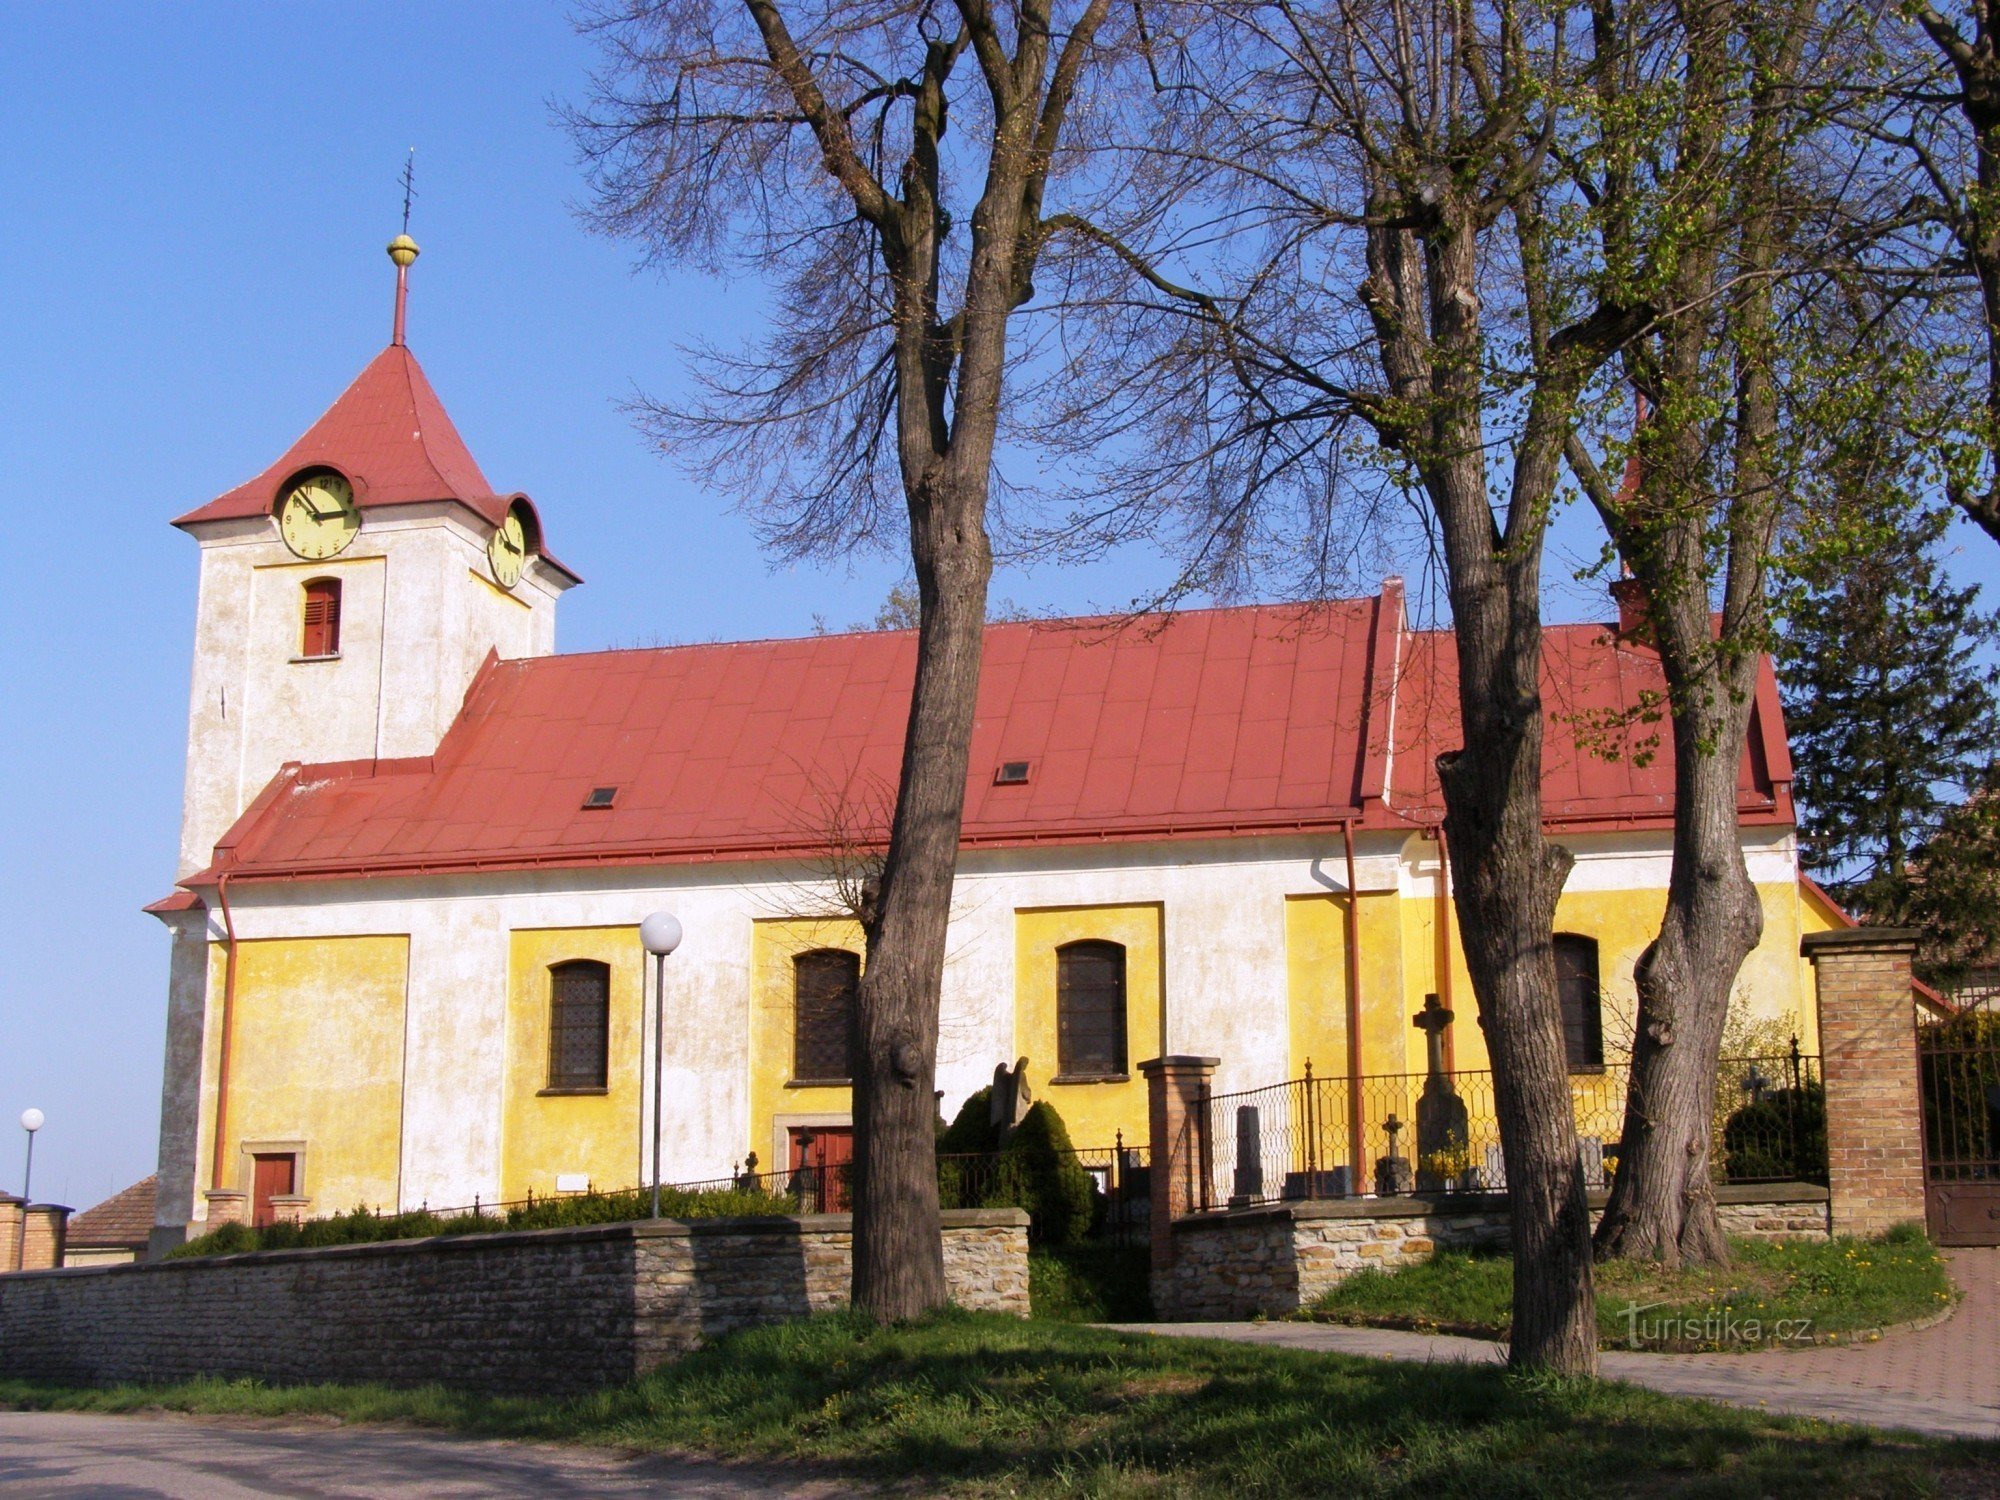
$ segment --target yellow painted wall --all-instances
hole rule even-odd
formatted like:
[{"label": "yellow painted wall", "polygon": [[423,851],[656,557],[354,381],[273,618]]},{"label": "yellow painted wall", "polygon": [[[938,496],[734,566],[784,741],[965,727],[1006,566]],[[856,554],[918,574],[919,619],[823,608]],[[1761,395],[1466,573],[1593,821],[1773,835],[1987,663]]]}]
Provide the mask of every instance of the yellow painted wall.
[{"label": "yellow painted wall", "polygon": [[[1038,1098],[1047,1099],[1063,1118],[1074,1146],[1086,1149],[1111,1146],[1120,1130],[1128,1143],[1148,1138],[1148,1094],[1136,1063],[1160,1055],[1164,1030],[1162,950],[1163,907],[1154,903],[1130,905],[1025,909],[1016,911],[1016,991],[1015,1042],[1017,1054],[1027,1056],[1029,1080]],[[1058,1059],[1056,992],[1058,947],[1084,939],[1112,941],[1126,948],[1127,1050],[1129,1077],[1123,1082],[1061,1084],[1052,1082]]]},{"label": "yellow painted wall", "polygon": [[[312,1213],[322,1216],[362,1206],[396,1208],[399,1194],[408,938],[395,936],[240,941],[223,1158],[228,1185],[247,1192],[251,1185],[244,1145],[304,1143],[300,1191],[312,1198]],[[220,1055],[226,947],[218,942],[210,950],[209,1078],[215,1078]],[[197,1181],[209,1185],[215,1098],[210,1088]]]},{"label": "yellow painted wall", "polygon": [[[510,1200],[555,1193],[558,1175],[582,1174],[598,1187],[623,1188],[641,1178],[640,1089],[645,960],[633,926],[618,927],[517,930],[510,934],[506,1072],[502,1154],[502,1192]],[[595,960],[611,969],[607,1091],[601,1095],[546,1095],[551,1005],[550,966],[572,960]]]},{"label": "yellow painted wall", "polygon": [[[1445,994],[1457,1018],[1451,1034],[1457,1071],[1482,1071],[1490,1068],[1453,913],[1450,990],[1438,985],[1435,899],[1364,893],[1360,904],[1364,1075],[1421,1072],[1425,1065],[1424,1035],[1411,1023],[1429,993]],[[1299,1077],[1309,1060],[1317,1077],[1346,1072],[1345,896],[1328,894],[1288,898],[1286,916],[1291,1077]],[[1838,925],[1825,906],[1797,885],[1781,882],[1758,887],[1766,917],[1764,937],[1739,974],[1733,1005],[1739,1013],[1796,1034],[1807,1053],[1817,1050],[1817,1027],[1810,967],[1797,958],[1800,934]],[[1633,967],[1656,933],[1665,902],[1664,889],[1566,892],[1559,902],[1556,929],[1597,940],[1607,1059],[1629,1057],[1636,1001]]]},{"label": "yellow painted wall", "polygon": [[[1347,1071],[1346,897],[1337,893],[1287,898],[1286,927],[1291,1076],[1300,1077],[1309,1060],[1316,1076],[1344,1076]],[[1407,1072],[1423,1063],[1422,1036],[1407,1026],[1411,1006],[1407,986],[1428,976],[1406,962],[1413,946],[1406,929],[1415,918],[1405,908],[1417,905],[1387,892],[1362,894],[1358,911],[1361,959],[1362,1069],[1366,1075]],[[1414,1055],[1405,1029],[1418,1038]]]},{"label": "yellow painted wall", "polygon": [[846,1087],[791,1087],[794,1053],[795,992],[793,960],[800,953],[823,948],[844,949],[865,957],[865,938],[860,924],[848,918],[791,918],[756,921],[753,925],[752,998],[750,1014],[750,1137],[745,1149],[757,1153],[760,1171],[783,1171],[790,1163],[775,1157],[778,1115],[851,1117],[852,1091]]}]

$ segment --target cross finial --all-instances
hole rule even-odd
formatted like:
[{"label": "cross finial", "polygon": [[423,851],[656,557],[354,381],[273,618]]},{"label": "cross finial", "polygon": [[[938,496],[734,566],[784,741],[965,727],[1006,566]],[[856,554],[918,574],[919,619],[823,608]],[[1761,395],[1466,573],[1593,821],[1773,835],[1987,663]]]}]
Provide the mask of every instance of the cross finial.
[{"label": "cross finial", "polygon": [[418,256],[420,249],[407,233],[411,207],[414,196],[413,177],[414,146],[412,147],[401,177],[404,192],[403,213],[403,231],[390,242],[386,251],[397,269],[397,282],[392,329],[392,345],[404,346],[408,285],[407,276],[408,268]]}]

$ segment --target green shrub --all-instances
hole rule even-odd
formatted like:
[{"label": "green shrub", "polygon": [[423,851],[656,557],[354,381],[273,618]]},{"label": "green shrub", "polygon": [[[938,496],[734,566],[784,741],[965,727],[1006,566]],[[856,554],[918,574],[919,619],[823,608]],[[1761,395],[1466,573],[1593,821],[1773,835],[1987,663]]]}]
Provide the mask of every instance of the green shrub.
[{"label": "green shrub", "polygon": [[1038,1243],[1053,1246],[1076,1244],[1088,1236],[1093,1220],[1093,1181],[1073,1155],[1070,1138],[1060,1115],[1046,1101],[1033,1104],[1001,1153],[1001,1177],[1019,1193],[1018,1205],[1028,1210],[1031,1220],[1030,1236]]},{"label": "green shrub", "polygon": [[[363,1208],[297,1225],[279,1223],[257,1229],[228,1223],[169,1252],[170,1258],[225,1255],[262,1250],[308,1248],[453,1235],[534,1230],[629,1222],[650,1216],[650,1189],[624,1192],[562,1195],[496,1209],[443,1216],[424,1210],[381,1216]],[[782,1215],[796,1211],[791,1200],[762,1192],[737,1189],[690,1190],[662,1186],[661,1217],[680,1219]]]},{"label": "green shrub", "polygon": [[1824,1089],[1815,1082],[1796,1089],[1779,1089],[1730,1113],[1723,1130],[1725,1176],[1730,1181],[1816,1180],[1824,1177],[1827,1159]]},{"label": "green shrub", "polygon": [[937,1149],[940,1155],[986,1155],[998,1149],[989,1114],[992,1089],[988,1086],[975,1091],[965,1102],[952,1121],[939,1135]]},{"label": "green shrub", "polygon": [[1029,1254],[1031,1307],[1035,1318],[1061,1322],[1147,1322],[1154,1318],[1150,1295],[1150,1250],[1145,1244],[1130,1246],[1094,1243],[1061,1247],[1035,1247]]}]

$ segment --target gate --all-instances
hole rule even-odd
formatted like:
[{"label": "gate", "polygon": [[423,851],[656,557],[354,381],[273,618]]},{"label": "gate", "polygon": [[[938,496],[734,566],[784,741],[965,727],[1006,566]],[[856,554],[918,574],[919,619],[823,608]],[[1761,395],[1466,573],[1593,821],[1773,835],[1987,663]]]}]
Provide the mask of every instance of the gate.
[{"label": "gate", "polygon": [[1921,1024],[1918,1031],[1928,1230],[1935,1244],[1954,1246],[2000,1246],[2000,974],[1986,974],[1956,993],[1957,1014]]}]

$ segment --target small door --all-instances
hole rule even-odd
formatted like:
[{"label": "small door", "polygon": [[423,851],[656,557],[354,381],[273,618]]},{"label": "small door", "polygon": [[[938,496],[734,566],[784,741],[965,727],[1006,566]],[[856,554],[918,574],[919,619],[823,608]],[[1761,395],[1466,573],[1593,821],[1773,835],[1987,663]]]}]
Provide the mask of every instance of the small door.
[{"label": "small door", "polygon": [[274,1197],[288,1196],[295,1192],[295,1158],[291,1153],[255,1155],[252,1200],[252,1226],[262,1227],[275,1223]]},{"label": "small door", "polygon": [[852,1127],[843,1126],[791,1127],[789,1133],[788,1188],[800,1198],[803,1212],[848,1212],[851,1208],[849,1173],[854,1148]]}]

